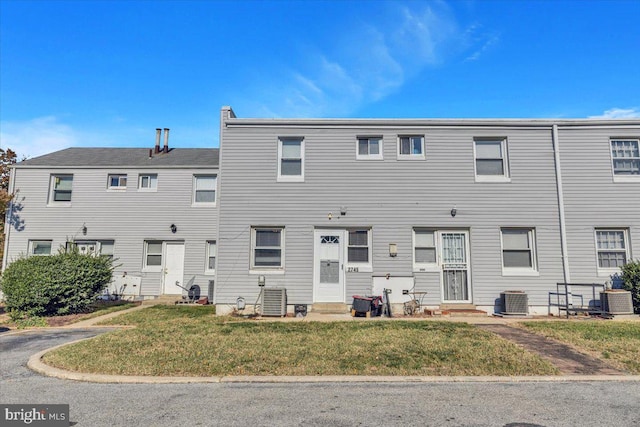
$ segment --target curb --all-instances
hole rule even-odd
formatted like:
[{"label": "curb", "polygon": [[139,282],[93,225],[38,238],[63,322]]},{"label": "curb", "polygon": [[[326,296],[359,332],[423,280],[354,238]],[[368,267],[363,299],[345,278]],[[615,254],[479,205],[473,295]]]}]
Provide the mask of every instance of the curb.
[{"label": "curb", "polygon": [[640,382],[640,375],[574,375],[552,376],[352,376],[232,376],[188,377],[132,376],[83,373],[64,370],[47,365],[42,361],[42,357],[49,352],[67,345],[93,338],[94,337],[77,340],[63,344],[38,352],[30,357],[27,365],[31,370],[46,376],[69,380],[98,383],[139,384],[174,384],[197,383],[218,383],[239,384],[256,383],[269,384],[292,383],[393,383],[397,384],[420,383],[520,383],[549,382]]}]

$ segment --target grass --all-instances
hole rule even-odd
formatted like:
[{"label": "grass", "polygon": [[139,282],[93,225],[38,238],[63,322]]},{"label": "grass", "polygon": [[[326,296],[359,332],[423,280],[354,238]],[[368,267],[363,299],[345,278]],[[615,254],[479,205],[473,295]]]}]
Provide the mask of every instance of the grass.
[{"label": "grass", "polygon": [[534,375],[558,374],[557,370],[547,362],[515,345],[492,334],[466,324],[445,322],[419,321],[293,322],[272,322],[245,320],[226,317],[216,317],[209,307],[156,306],[121,316],[104,323],[112,324],[135,325],[134,329],[119,330],[93,339],[61,348],[45,356],[46,363],[62,368],[81,372],[134,375],[189,376],[245,375]]},{"label": "grass", "polygon": [[640,323],[636,322],[586,321],[571,321],[567,322],[523,322],[522,325],[533,332],[567,343],[577,349],[609,362],[613,366],[627,371],[634,374],[640,374]]}]

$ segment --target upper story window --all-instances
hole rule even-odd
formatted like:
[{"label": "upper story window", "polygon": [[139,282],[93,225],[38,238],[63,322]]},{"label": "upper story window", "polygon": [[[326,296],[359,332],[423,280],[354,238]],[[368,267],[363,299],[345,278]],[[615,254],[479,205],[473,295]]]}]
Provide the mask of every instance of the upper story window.
[{"label": "upper story window", "polygon": [[361,160],[383,160],[383,149],[382,138],[378,137],[359,137],[357,140],[357,146],[356,159]]},{"label": "upper story window", "polygon": [[194,188],[193,200],[194,204],[203,204],[210,205],[215,204],[216,200],[217,175],[195,175],[193,188]]},{"label": "upper story window", "polygon": [[251,229],[251,242],[252,246],[251,269],[268,269],[279,270],[284,268],[284,259],[283,255],[284,245],[284,241],[283,237],[284,231],[284,227],[272,227],[268,228],[256,227]]},{"label": "upper story window", "polygon": [[633,180],[640,179],[640,140],[636,139],[616,139],[611,141],[611,151],[614,179],[617,180],[631,179]]},{"label": "upper story window", "polygon": [[492,138],[478,138],[474,140],[475,165],[476,181],[500,181],[504,182],[509,180],[507,147],[507,143],[506,139]]},{"label": "upper story window", "polygon": [[72,192],[73,174],[66,174],[62,175],[51,175],[50,198],[50,203],[66,203],[71,202]]},{"label": "upper story window", "polygon": [[52,247],[52,240],[28,240],[28,251],[29,255],[51,255]]},{"label": "upper story window", "polygon": [[358,267],[360,271],[365,271],[360,267],[368,268],[370,269],[372,264],[371,261],[370,251],[371,245],[371,229],[350,229],[348,232],[347,259],[347,263],[352,267]]},{"label": "upper story window", "polygon": [[207,273],[211,273],[215,272],[216,266],[217,245],[215,240],[210,240],[206,242],[206,265],[205,270]]},{"label": "upper story window", "polygon": [[537,272],[537,264],[535,248],[535,230],[531,228],[501,228],[503,274],[507,275],[511,274],[516,275],[529,274]]},{"label": "upper story window", "polygon": [[402,160],[421,159],[425,159],[424,136],[400,136],[398,140],[398,159]]},{"label": "upper story window", "polygon": [[108,189],[113,190],[125,190],[127,185],[127,174],[108,174]]},{"label": "upper story window", "polygon": [[428,269],[437,269],[437,261],[436,234],[434,230],[416,228],[413,230],[414,234],[414,270],[419,271],[424,271]]},{"label": "upper story window", "polygon": [[140,174],[138,181],[138,189],[141,191],[157,191],[157,174]]},{"label": "upper story window", "polygon": [[280,181],[299,182],[304,181],[304,142],[303,138],[280,138],[278,144],[278,175],[277,180]]},{"label": "upper story window", "polygon": [[598,271],[607,274],[618,272],[620,267],[627,263],[630,258],[627,231],[626,229],[596,229],[595,231]]}]

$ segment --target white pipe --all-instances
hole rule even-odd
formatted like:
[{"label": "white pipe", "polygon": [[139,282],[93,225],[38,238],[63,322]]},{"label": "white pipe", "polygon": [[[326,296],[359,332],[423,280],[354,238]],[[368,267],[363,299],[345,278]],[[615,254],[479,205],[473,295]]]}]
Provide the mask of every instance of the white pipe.
[{"label": "white pipe", "polygon": [[[7,204],[7,211],[5,212],[4,237],[4,255],[2,261],[2,270],[3,272],[7,265],[8,255],[8,251],[10,235],[10,231],[12,223],[13,211],[12,202],[13,204],[13,199]],[[15,177],[16,171],[15,167],[11,167],[8,194],[14,194],[15,184]]]},{"label": "white pipe", "polygon": [[[559,212],[559,220],[560,231],[564,281],[566,283],[570,283],[571,279],[569,267],[569,260],[567,244],[566,221],[564,203],[563,189],[561,169],[560,152],[558,132],[558,128],[557,124],[553,124],[552,131],[552,138],[554,149],[554,155],[557,189]],[[566,299],[570,304],[571,289],[568,285]]]}]

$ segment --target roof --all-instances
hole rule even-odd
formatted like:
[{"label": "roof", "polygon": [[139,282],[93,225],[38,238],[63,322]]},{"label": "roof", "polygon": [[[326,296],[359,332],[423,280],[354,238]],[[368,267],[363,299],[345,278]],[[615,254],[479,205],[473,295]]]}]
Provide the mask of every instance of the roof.
[{"label": "roof", "polygon": [[177,167],[210,167],[217,168],[219,164],[219,149],[207,148],[171,148],[167,154],[160,153],[149,156],[150,148],[96,148],[76,147],[62,150],[30,159],[17,163],[15,167],[140,167],[148,168]]}]

